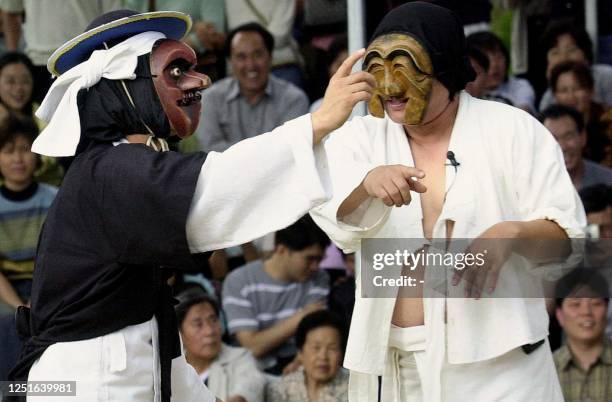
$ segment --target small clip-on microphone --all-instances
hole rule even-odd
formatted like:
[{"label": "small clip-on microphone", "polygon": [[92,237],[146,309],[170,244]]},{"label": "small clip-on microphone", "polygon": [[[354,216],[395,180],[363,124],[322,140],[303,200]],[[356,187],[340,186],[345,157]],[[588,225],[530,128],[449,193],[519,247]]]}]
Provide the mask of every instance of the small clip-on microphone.
[{"label": "small clip-on microphone", "polygon": [[[450,166],[452,166],[457,170],[457,167],[461,165],[460,164],[456,159],[453,151],[448,151],[447,154],[447,159],[450,161]],[[448,166],[449,166],[449,165],[445,165]]]}]

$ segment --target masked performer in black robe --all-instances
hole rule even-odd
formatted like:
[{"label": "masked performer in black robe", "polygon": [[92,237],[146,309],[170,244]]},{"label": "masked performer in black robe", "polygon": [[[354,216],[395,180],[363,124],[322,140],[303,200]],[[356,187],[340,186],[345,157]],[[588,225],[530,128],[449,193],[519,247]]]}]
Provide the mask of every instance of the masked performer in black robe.
[{"label": "masked performer in black robe", "polygon": [[310,209],[328,198],[331,192],[326,174],[326,157],[320,141],[328,133],[343,124],[356,102],[368,99],[375,80],[367,72],[349,73],[353,64],[364,54],[362,50],[349,57],[331,82],[320,111],[295,119],[272,131],[240,143],[223,153],[185,155],[169,151],[165,138],[190,136],[198,124],[200,113],[200,91],[211,85],[207,76],[194,72],[195,52],[179,40],[187,34],[192,23],[188,16],[174,12],[136,13],[122,9],[95,19],[85,33],[66,43],[51,56],[47,67],[57,78],[37,114],[50,123],[33,145],[34,152],[54,156],[75,156],[47,218],[39,242],[30,308],[20,307],[16,322],[24,343],[21,359],[12,372],[12,379],[26,381],[76,381],[76,397],[69,397],[71,401],[211,401],[215,400],[181,354],[168,279],[173,271],[192,268],[191,254],[238,245],[291,224]]}]

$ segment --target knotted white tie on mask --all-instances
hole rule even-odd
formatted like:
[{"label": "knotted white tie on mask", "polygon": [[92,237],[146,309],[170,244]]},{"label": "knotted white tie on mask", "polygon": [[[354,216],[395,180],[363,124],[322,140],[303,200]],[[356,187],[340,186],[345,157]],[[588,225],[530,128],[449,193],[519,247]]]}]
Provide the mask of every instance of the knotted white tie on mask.
[{"label": "knotted white tie on mask", "polygon": [[80,120],[77,102],[77,93],[84,88],[90,88],[104,78],[112,80],[136,79],[134,72],[137,65],[138,57],[151,51],[155,42],[167,36],[159,32],[145,32],[129,38],[107,50],[97,50],[92,53],[89,59],[75,66],[57,78],[54,82],[36,113],[37,117],[49,123],[33,143],[32,151],[39,154],[57,157],[73,156],[80,140],[81,131]]}]

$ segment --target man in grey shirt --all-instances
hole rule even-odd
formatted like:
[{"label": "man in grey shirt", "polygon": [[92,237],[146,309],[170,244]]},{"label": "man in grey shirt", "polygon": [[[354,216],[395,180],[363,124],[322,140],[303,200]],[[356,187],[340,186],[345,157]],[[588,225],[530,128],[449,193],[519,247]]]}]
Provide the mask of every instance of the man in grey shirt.
[{"label": "man in grey shirt", "polygon": [[572,108],[561,105],[552,105],[542,112],[542,122],[553,135],[559,144],[563,152],[566,167],[574,185],[577,190],[597,184],[601,184],[612,185],[612,169],[589,160],[583,158],[582,153],[586,143],[586,133],[582,116],[579,112]]},{"label": "man in grey shirt", "polygon": [[285,122],[308,112],[308,100],[303,91],[293,85],[270,74],[271,62],[271,54],[274,44],[274,38],[267,30],[257,23],[249,23],[237,27],[229,33],[226,42],[226,51],[234,76],[226,78],[216,83],[203,93],[203,104],[207,105],[202,110],[201,123],[196,132],[202,151],[223,151],[235,143],[256,134],[267,132]]},{"label": "man in grey shirt", "polygon": [[287,365],[293,361],[297,351],[294,340],[294,334],[301,319],[309,313],[326,307],[326,299],[329,293],[329,279],[326,273],[318,268],[329,240],[308,215],[288,227],[275,233],[275,249],[273,255],[265,261],[257,260],[235,270],[225,279],[223,287],[223,308],[227,317],[229,331],[243,347],[247,348],[258,360],[259,368],[270,374],[279,375]]}]

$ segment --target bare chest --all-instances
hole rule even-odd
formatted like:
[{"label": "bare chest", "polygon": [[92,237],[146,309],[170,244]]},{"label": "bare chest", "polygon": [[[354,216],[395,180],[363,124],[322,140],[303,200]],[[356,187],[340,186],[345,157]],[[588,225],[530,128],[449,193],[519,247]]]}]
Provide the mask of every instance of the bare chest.
[{"label": "bare chest", "polygon": [[426,153],[418,149],[413,151],[413,157],[415,162],[415,166],[425,172],[425,178],[420,181],[427,187],[427,192],[420,194],[422,212],[423,216],[423,228],[424,236],[431,239],[433,235],[433,228],[440,215],[443,208],[445,197],[445,175],[446,149],[441,149],[437,152]]}]

